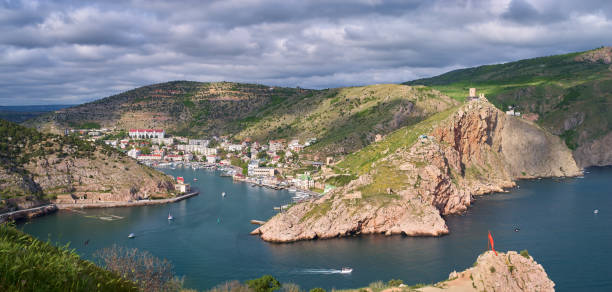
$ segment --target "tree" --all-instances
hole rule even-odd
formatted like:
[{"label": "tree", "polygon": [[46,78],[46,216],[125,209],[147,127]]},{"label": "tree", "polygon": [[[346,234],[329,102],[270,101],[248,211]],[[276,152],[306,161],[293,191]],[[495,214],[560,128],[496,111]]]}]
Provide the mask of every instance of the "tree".
[{"label": "tree", "polygon": [[271,292],[280,288],[281,288],[281,285],[279,281],[270,275],[265,275],[260,278],[247,281],[246,284],[247,284],[249,288],[253,289],[257,292]]},{"label": "tree", "polygon": [[169,261],[157,258],[146,251],[140,251],[135,248],[125,248],[114,245],[110,248],[105,248],[96,252],[93,257],[100,259],[105,268],[117,274],[126,279],[134,282],[144,291],[180,291],[182,284],[182,280],[175,277],[173,270],[173,266]]},{"label": "tree", "polygon": [[322,288],[314,288],[309,291],[310,292],[326,292],[326,290]]}]

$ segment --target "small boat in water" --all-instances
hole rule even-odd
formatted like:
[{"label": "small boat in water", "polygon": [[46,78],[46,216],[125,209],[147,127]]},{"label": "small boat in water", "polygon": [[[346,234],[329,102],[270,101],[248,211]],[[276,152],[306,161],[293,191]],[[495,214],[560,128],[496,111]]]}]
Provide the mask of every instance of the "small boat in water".
[{"label": "small boat in water", "polygon": [[198,181],[198,179],[196,178],[192,179],[195,181]]},{"label": "small boat in water", "polygon": [[168,216],[168,220],[173,220],[174,219],[172,215],[169,213]]},{"label": "small boat in water", "polygon": [[342,268],[340,273],[344,274],[348,274],[352,273],[353,269],[348,267],[344,267]]},{"label": "small boat in water", "polygon": [[599,210],[597,209],[596,208],[593,212],[594,214],[598,214]]},{"label": "small boat in water", "polygon": [[134,233],[130,233],[128,236],[128,238],[132,239],[136,237]]},{"label": "small boat in water", "polygon": [[221,195],[223,196],[221,197],[223,197],[227,196],[226,195],[225,191],[224,193],[223,191]]},{"label": "small boat in water", "polygon": [[298,191],[294,188],[289,188],[288,191],[291,192],[295,192]]}]

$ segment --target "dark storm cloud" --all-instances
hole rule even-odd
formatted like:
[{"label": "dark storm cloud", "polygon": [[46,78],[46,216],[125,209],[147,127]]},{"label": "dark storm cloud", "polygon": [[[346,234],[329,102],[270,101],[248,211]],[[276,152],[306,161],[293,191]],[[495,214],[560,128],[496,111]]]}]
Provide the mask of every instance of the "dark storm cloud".
[{"label": "dark storm cloud", "polygon": [[420,1],[348,0],[274,0],[166,1],[149,0],[117,1],[28,1],[0,0],[0,104],[80,103],[151,83],[178,80],[257,82],[272,85],[320,88],[378,83],[400,82],[435,75],[457,68],[588,49],[612,44],[612,1],[531,0],[469,1],[440,0]]}]

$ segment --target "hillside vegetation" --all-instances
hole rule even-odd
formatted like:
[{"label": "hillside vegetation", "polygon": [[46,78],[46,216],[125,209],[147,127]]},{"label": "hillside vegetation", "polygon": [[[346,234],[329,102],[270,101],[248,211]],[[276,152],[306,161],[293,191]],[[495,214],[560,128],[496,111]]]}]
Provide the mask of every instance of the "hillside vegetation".
[{"label": "hillside vegetation", "polygon": [[163,128],[171,134],[196,137],[218,135],[232,135],[237,139],[250,138],[264,143],[271,139],[283,138],[287,139],[298,138],[303,142],[310,138],[317,138],[319,142],[309,149],[311,153],[334,154],[350,153],[371,143],[377,134],[383,135],[403,126],[415,123],[435,113],[457,104],[457,102],[435,90],[420,86],[416,87],[401,85],[378,85],[320,90],[310,90],[224,82],[206,83],[183,81],[177,81],[142,87],[92,102],[54,112],[26,122],[25,125],[49,132],[59,132],[66,127],[89,128],[93,127],[144,128]]},{"label": "hillside vegetation", "polygon": [[189,136],[226,134],[234,131],[238,121],[263,108],[271,107],[283,101],[299,99],[312,91],[295,88],[270,87],[262,85],[221,82],[207,83],[187,81],[175,81],[140,87],[126,92],[48,114],[27,122],[24,124],[48,132],[61,132],[64,127],[81,127],[85,124],[93,124],[103,127],[116,127],[124,129],[135,128],[162,128],[171,133]]},{"label": "hillside vegetation", "polygon": [[562,137],[569,148],[573,150],[578,163],[582,166],[612,164],[612,151],[603,141],[612,141],[612,111],[612,65],[612,47],[603,47],[591,51],[536,58],[503,64],[483,66],[452,71],[435,77],[411,81],[404,84],[430,86],[460,101],[464,100],[470,87],[475,87],[480,92],[485,93],[488,99],[500,109],[507,110],[508,106],[514,106],[527,118],[533,120],[553,133]]},{"label": "hillside vegetation", "polygon": [[172,178],[150,168],[143,166],[109,146],[96,144],[82,140],[74,136],[61,136],[53,134],[46,134],[0,119],[0,210],[30,207],[61,197],[74,198],[86,198],[92,201],[125,201],[142,197],[165,197],[171,195],[170,191],[173,189]]},{"label": "hillside vegetation", "polygon": [[83,260],[73,251],[65,247],[56,247],[36,239],[6,224],[0,224],[0,264],[0,291],[139,291],[138,287],[133,283],[122,278],[111,272],[97,266],[91,262]]},{"label": "hillside vegetation", "polygon": [[457,104],[456,102],[437,91],[420,86],[415,87],[389,84],[358,87],[341,88],[319,91],[296,101],[290,100],[285,101],[272,108],[266,108],[264,112],[259,112],[242,121],[244,129],[236,136],[240,138],[250,137],[262,141],[278,138],[298,138],[304,140],[314,137],[318,139],[317,143],[305,150],[311,153],[340,154],[351,153],[373,142],[377,134],[384,135],[404,126],[414,124],[434,114]]}]

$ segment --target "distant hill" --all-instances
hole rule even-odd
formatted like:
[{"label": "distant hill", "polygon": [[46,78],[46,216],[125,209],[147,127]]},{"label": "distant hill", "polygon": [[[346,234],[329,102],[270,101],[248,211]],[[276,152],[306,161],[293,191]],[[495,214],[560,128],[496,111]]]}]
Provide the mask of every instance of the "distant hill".
[{"label": "distant hill", "polygon": [[495,65],[489,65],[452,71],[435,77],[416,80],[404,83],[410,85],[424,85],[432,87],[460,101],[464,100],[470,87],[475,87],[480,92],[485,93],[488,99],[499,108],[505,110],[510,106],[515,106],[526,118],[534,120],[540,125],[564,139],[568,147],[572,149],[579,166],[602,165],[612,164],[612,147],[608,147],[612,142],[612,47],[603,47],[590,51],[537,58]]},{"label": "distant hill", "polygon": [[0,212],[17,208],[27,208],[64,198],[71,203],[73,198],[85,198],[90,203],[109,201],[126,201],[147,197],[151,198],[172,196],[174,191],[172,178],[151,168],[144,166],[109,146],[96,144],[82,140],[74,136],[62,136],[51,134],[44,134],[8,121],[0,120]]},{"label": "distant hill", "polygon": [[59,110],[28,121],[23,124],[47,132],[61,132],[63,128],[90,126],[128,128],[163,128],[172,134],[196,137],[218,135],[231,135],[238,139],[249,138],[262,142],[278,138],[316,138],[320,141],[310,149],[310,153],[325,154],[346,154],[361,148],[372,142],[377,134],[384,135],[400,127],[420,121],[430,115],[457,104],[457,102],[438,92],[427,88],[398,85],[378,85],[320,90],[273,87],[261,85],[223,82],[207,83],[187,81],[177,81],[146,86],[78,106]]},{"label": "distant hill", "polygon": [[73,105],[35,105],[31,106],[0,106],[0,119],[2,119],[18,123],[34,118],[43,114],[49,112],[72,106]]}]

